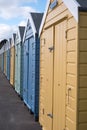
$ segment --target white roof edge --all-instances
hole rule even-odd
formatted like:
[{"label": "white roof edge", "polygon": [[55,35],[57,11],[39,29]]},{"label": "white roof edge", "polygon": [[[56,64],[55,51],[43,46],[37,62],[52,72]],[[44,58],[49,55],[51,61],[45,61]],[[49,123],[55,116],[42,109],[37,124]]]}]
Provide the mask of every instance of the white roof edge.
[{"label": "white roof edge", "polygon": [[35,38],[35,33],[37,32],[36,29],[34,22],[31,15],[31,12],[29,12],[29,17],[28,15],[27,22],[25,28],[23,39],[23,41],[24,43],[26,32],[28,20],[30,21],[31,25],[34,35]]},{"label": "white roof edge", "polygon": [[[75,0],[63,0],[64,3],[70,11],[75,18],[78,23],[78,7],[80,6],[78,2]],[[40,37],[41,33],[45,20],[47,13],[50,1],[51,0],[48,0],[47,3],[45,11],[41,24],[39,31],[39,35]]]},{"label": "white roof edge", "polygon": [[70,11],[78,23],[78,7],[80,6],[78,2],[75,0],[62,0],[67,7]]},{"label": "white roof edge", "polygon": [[39,31],[39,35],[40,37],[41,33],[45,20],[47,13],[50,2],[50,0],[48,0],[46,6],[45,11],[43,12],[45,12],[43,16],[42,20]]},{"label": "white roof edge", "polygon": [[18,26],[17,29],[15,40],[15,45],[18,44],[17,41],[17,35],[18,33],[19,41],[20,42],[21,42],[21,38],[19,28],[21,26]]},{"label": "white roof edge", "polygon": [[2,53],[7,51],[9,49],[8,46],[8,40],[2,47],[0,50],[0,54],[2,54]]},{"label": "white roof edge", "polygon": [[36,31],[37,33],[36,28],[34,22],[32,18],[31,11],[29,14],[29,18],[31,25],[31,26],[35,35]]},{"label": "white roof edge", "polygon": [[9,50],[8,49],[8,40],[5,45],[5,51]]},{"label": "white roof edge", "polygon": [[11,44],[11,48],[16,45],[15,44],[13,33],[12,35]]},{"label": "white roof edge", "polygon": [[25,36],[27,27],[28,19],[30,18],[27,18],[27,21],[25,27],[23,38],[23,42],[24,44]]}]

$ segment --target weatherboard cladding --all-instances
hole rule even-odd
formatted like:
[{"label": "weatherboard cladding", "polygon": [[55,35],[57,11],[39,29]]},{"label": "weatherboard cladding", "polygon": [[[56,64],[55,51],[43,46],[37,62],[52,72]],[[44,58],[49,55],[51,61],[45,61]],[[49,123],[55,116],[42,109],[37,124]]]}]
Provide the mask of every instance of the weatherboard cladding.
[{"label": "weatherboard cladding", "polygon": [[[42,30],[41,37],[41,44],[40,42],[41,47],[40,49],[41,53],[40,58],[41,58],[40,65],[41,68],[40,71],[41,80],[40,85],[40,92],[41,90],[40,97],[41,95],[40,99],[40,122],[42,127],[43,125],[43,129],[51,129],[50,128],[51,124],[49,127],[50,121],[48,118],[51,117],[51,114],[48,115],[50,117],[47,117],[47,112],[48,113],[52,113],[50,111],[50,105],[49,101],[47,101],[48,104],[45,103],[49,96],[49,91],[47,91],[47,87],[44,87],[48,85],[45,81],[45,80],[50,81],[48,80],[47,80],[49,75],[45,75],[48,70],[44,67],[48,67],[52,65],[48,65],[48,59],[47,62],[45,57],[48,57],[47,53],[46,53],[49,47],[51,36],[52,38],[51,33],[52,35],[54,31],[52,33],[52,27],[55,28],[55,34],[53,35],[53,39],[57,40],[62,38],[63,39],[64,38],[61,32],[63,30],[65,34],[67,43],[65,43],[66,45],[66,71],[66,104],[68,104],[64,106],[66,106],[65,116],[62,120],[65,118],[64,122],[61,124],[65,123],[65,127],[64,125],[63,128],[59,128],[59,129],[76,130],[87,130],[87,13],[82,12],[78,12],[79,20],[78,18],[79,24],[77,21],[74,16],[66,5],[70,5],[69,4],[69,0],[61,0],[57,1],[62,3],[56,6],[55,9],[52,10],[49,8],[46,16],[44,26]],[[57,98],[57,100],[55,100],[55,96],[52,100],[57,101],[52,112],[53,116],[52,120],[54,120],[52,126],[53,126],[53,130],[58,130],[58,128],[54,128],[59,126],[61,122],[61,121],[61,116],[59,116],[57,114],[61,113],[60,111],[56,114],[56,112],[58,109],[60,104],[58,104],[58,108],[56,107],[58,102],[58,97]],[[61,44],[58,44],[61,46],[56,46],[58,42],[59,43],[63,43],[58,41],[53,43],[55,47],[54,52],[55,56],[53,57],[61,55],[60,56],[56,61],[56,58],[54,58],[55,63],[53,63],[54,65],[54,71],[55,73],[55,68],[57,65],[57,61],[58,63],[60,58],[62,62],[63,62],[62,57],[63,54],[59,54],[62,50]],[[74,0],[70,0],[70,3],[74,2],[74,5],[79,5],[77,6],[78,8],[76,9],[85,9],[81,11],[83,11],[87,8],[82,4],[80,3],[85,1],[83,0],[78,2]],[[58,81],[60,86],[61,84],[59,81],[62,76],[58,79],[58,76],[60,76],[60,71],[58,71],[59,73],[53,78],[53,82]],[[63,26],[63,20],[64,20],[67,19],[66,23],[67,25],[66,31],[65,32],[63,27],[63,29],[60,28]],[[57,89],[58,85],[56,83],[57,87],[54,85],[55,90]],[[59,89],[57,95],[61,95],[62,94],[58,94],[61,87],[59,87]],[[67,4],[66,4],[62,1],[67,1]],[[71,91],[69,94],[67,90]],[[59,62],[57,66],[60,66]],[[58,123],[58,120],[60,120],[60,123]],[[55,92],[53,95],[56,96]],[[55,120],[56,115],[57,115],[57,118]],[[51,74],[52,70],[52,68],[50,72]],[[47,41],[48,39],[49,37],[49,41]],[[61,35],[60,37],[57,36]],[[45,95],[46,93],[47,92],[47,95]],[[67,100],[68,98],[70,101]],[[87,5],[85,2],[86,6],[87,6]],[[52,54],[52,53],[53,52],[49,53]],[[63,64],[61,66],[65,64],[61,63]],[[55,78],[56,76],[57,80]],[[60,80],[63,81],[63,80],[64,79]],[[52,104],[54,103],[53,101]],[[47,109],[46,108],[47,105]]]},{"label": "weatherboard cladding", "polygon": [[10,52],[10,83],[14,86],[15,81],[14,83],[15,75],[15,43],[16,35],[15,32],[12,36],[10,43],[11,43]]},{"label": "weatherboard cladding", "polygon": [[10,80],[10,48],[11,42],[11,38],[9,38],[8,43],[8,44],[7,57],[7,79]]},{"label": "weatherboard cladding", "polygon": [[[25,28],[24,49],[24,62],[23,60],[24,64],[24,75],[23,79],[24,77],[23,86],[23,97],[24,101],[31,110],[33,113],[34,111],[34,115],[37,119],[38,115],[39,108],[39,44],[40,44],[38,36],[39,29],[43,14],[41,13],[30,13],[30,16],[28,20],[26,30]],[[26,83],[25,80],[25,79],[27,79]],[[26,74],[27,72],[27,76],[26,78]]]},{"label": "weatherboard cladding", "polygon": [[10,49],[10,81],[11,85],[15,86],[14,85],[15,73],[15,50],[14,43],[13,45]]},{"label": "weatherboard cladding", "polygon": [[22,55],[21,53],[22,49],[21,51],[22,47],[22,42],[25,28],[24,26],[19,26],[18,29],[18,31],[16,35],[15,48],[15,91],[22,96],[21,90],[22,88],[21,89],[22,85],[22,77],[23,73],[21,72],[22,68],[22,63],[21,65],[22,61],[21,63],[22,57],[21,59]]},{"label": "weatherboard cladding", "polygon": [[1,54],[1,59],[2,63],[1,65],[1,69],[4,73],[4,53]]},{"label": "weatherboard cladding", "polygon": [[[76,20],[78,23],[78,10],[81,11],[87,11],[87,0],[62,0],[63,3],[64,1],[64,3],[69,10]],[[41,32],[43,28],[47,14],[48,8],[50,4],[50,0],[47,0],[47,4],[46,7],[43,18],[41,24],[39,31],[39,35],[41,35]],[[60,2],[58,0],[56,1]]]},{"label": "weatherboard cladding", "polygon": [[[21,51],[20,54],[20,63],[21,65],[20,68],[21,66],[20,71],[20,95],[23,99],[23,70],[22,72],[23,64],[23,44],[21,44],[20,48],[21,46],[20,51]],[[21,43],[23,43],[24,32],[25,30],[25,26],[19,26],[20,35],[21,39]]]},{"label": "weatherboard cladding", "polygon": [[8,49],[7,52],[7,79],[10,80],[10,49]]}]

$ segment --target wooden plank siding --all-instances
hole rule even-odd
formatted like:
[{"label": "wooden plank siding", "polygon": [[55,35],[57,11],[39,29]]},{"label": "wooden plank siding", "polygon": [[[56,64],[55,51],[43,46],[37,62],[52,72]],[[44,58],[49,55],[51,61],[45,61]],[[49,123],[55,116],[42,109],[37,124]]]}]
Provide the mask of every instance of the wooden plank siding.
[{"label": "wooden plank siding", "polygon": [[6,76],[6,50],[4,53],[4,73]]},{"label": "wooden plank siding", "polygon": [[45,90],[46,92],[45,88],[46,90],[45,85],[45,79],[46,81],[45,77],[46,79],[45,72],[45,38],[44,31],[40,39],[40,44],[41,42],[40,47],[40,96],[39,103],[40,101],[39,114],[39,121],[42,126],[44,126],[45,122],[44,106],[45,104]]},{"label": "wooden plank siding", "polygon": [[[67,55],[66,59],[67,57],[66,62],[67,66],[66,70],[67,68],[66,73],[67,77],[66,84],[67,84],[66,91],[66,130],[76,130],[77,124],[76,125],[77,116],[76,118],[77,114],[76,115],[77,107],[76,109],[77,105],[77,101],[76,103],[77,97],[77,24],[74,18],[74,17],[69,14],[70,17],[68,18],[67,29],[67,46],[66,55],[67,53],[66,57]],[[70,88],[70,92],[69,90]]]},{"label": "wooden plank siding", "polygon": [[83,12],[85,13],[80,12],[80,16],[79,29],[79,66],[78,70],[79,74],[78,84],[79,82],[78,87],[79,87],[78,94],[78,121],[79,127],[78,125],[78,130],[87,130],[87,13]]},{"label": "wooden plank siding", "polygon": [[[57,22],[58,23],[60,22],[64,19],[67,19],[67,23],[66,38],[67,42],[66,47],[66,105],[65,122],[66,126],[65,127],[66,130],[77,130],[77,99],[77,44],[78,32],[77,28],[78,26],[76,21],[72,15],[62,1],[63,0],[59,0],[59,2],[58,7],[55,7],[55,9],[51,10],[52,9],[48,9],[48,11],[45,22],[43,30],[41,36],[41,40],[44,39],[44,34],[47,28],[49,28],[51,26],[55,26]],[[41,54],[40,62],[40,80],[42,80],[41,78],[42,78],[41,76],[46,77],[44,76],[44,72],[45,66],[43,61],[45,53],[45,51],[43,56],[42,57],[43,49],[40,48]],[[43,87],[45,87],[44,85],[45,81],[43,84]],[[69,92],[69,88],[71,89]],[[42,99],[44,98],[40,98],[40,100]],[[41,93],[42,90],[40,90]],[[41,118],[40,121],[41,123]],[[43,88],[39,88],[41,89]],[[44,90],[43,91],[44,93]],[[43,123],[42,124],[43,126]]]},{"label": "wooden plank siding", "polygon": [[11,53],[10,57],[11,55],[10,66],[10,81],[11,85],[15,86],[14,85],[15,72],[15,59],[14,61],[15,57],[15,50],[14,46],[12,47],[11,48]]}]

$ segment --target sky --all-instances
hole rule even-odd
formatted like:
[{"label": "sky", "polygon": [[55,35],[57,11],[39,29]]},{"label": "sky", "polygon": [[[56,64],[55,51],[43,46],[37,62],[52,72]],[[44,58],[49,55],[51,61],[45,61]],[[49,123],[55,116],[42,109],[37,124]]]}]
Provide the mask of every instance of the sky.
[{"label": "sky", "polygon": [[29,12],[41,12],[41,13],[45,11],[46,6],[47,2],[47,0],[0,0],[0,41],[4,39],[8,39],[13,36],[12,35],[12,34],[17,32],[18,25],[19,26],[26,26]]}]

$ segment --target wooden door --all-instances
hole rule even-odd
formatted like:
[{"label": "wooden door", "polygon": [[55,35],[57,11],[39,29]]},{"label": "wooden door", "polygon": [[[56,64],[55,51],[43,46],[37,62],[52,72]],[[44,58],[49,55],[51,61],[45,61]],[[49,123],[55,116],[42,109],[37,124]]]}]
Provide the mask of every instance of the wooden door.
[{"label": "wooden door", "polygon": [[45,35],[44,38],[45,40],[44,47],[45,45],[44,49],[44,53],[43,51],[44,55],[44,67],[43,69],[45,70],[42,70],[45,75],[44,80],[42,80],[41,84],[43,84],[43,86],[40,86],[44,88],[42,89],[42,88],[40,89],[45,91],[44,94],[43,96],[42,94],[42,98],[44,99],[44,104],[42,103],[43,108],[42,109],[44,116],[44,130],[52,130],[52,121],[53,117],[51,116],[53,116],[52,109],[52,105],[53,105],[52,101],[53,97],[52,98],[53,86],[53,27],[51,27],[47,29],[44,35]]},{"label": "wooden door", "polygon": [[17,85],[18,74],[17,63],[18,65],[17,61],[18,57],[17,59],[18,55],[17,50],[17,44],[15,47],[15,89],[17,93],[17,89],[18,83]]},{"label": "wooden door", "polygon": [[65,97],[66,83],[66,35],[65,37],[66,33],[66,20],[63,21],[55,26],[55,45],[54,60],[54,91],[53,98],[54,96],[53,101],[53,130],[65,130],[65,103],[66,95]]},{"label": "wooden door", "polygon": [[28,59],[29,55],[29,49],[28,40],[26,40],[24,44],[24,48],[23,51],[24,55],[23,64],[23,99],[26,104],[27,104],[28,100],[28,68],[29,64],[28,66],[28,61],[29,57]]},{"label": "wooden door", "polygon": [[17,58],[18,62],[17,60],[18,66],[17,64],[18,68],[18,71],[17,69],[18,73],[18,80],[17,78],[18,82],[18,92],[20,95],[20,73],[21,69],[20,71],[21,66],[20,68],[21,64],[20,65],[21,61],[21,56],[20,58],[21,54],[21,49],[20,42],[17,47],[19,48],[17,48],[18,50],[18,60]]},{"label": "wooden door", "polygon": [[12,47],[11,50],[11,56],[10,67],[10,71],[11,69],[10,74],[10,82],[13,86],[14,84],[14,47]]},{"label": "wooden door", "polygon": [[[29,60],[28,58],[29,63],[28,66],[29,64],[28,69],[28,105],[30,109],[30,110],[34,112],[34,106],[35,102],[34,101],[35,87],[34,88],[35,84],[35,64],[33,64],[33,61],[35,63],[35,59],[33,57],[35,56],[35,50],[34,52],[33,54],[33,46],[35,43],[34,42],[34,38],[32,37],[28,39],[29,43],[29,58],[28,56]],[[34,45],[34,51],[35,49],[35,47]]]}]

